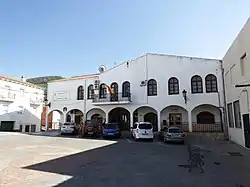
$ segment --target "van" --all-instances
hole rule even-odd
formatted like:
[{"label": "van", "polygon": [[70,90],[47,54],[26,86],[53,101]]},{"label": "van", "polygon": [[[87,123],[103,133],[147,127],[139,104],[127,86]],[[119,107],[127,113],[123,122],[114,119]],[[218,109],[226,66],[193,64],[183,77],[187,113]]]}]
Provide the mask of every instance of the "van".
[{"label": "van", "polygon": [[137,122],[133,125],[132,130],[132,137],[134,140],[143,139],[148,139],[153,141],[154,137],[153,129],[153,125],[151,123],[147,122]]}]

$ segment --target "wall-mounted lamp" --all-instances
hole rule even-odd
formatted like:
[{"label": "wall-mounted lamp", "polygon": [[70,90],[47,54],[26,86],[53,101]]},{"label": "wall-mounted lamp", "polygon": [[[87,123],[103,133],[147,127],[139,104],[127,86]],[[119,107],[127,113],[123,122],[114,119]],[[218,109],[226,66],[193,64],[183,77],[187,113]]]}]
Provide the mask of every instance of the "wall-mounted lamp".
[{"label": "wall-mounted lamp", "polygon": [[187,101],[187,91],[184,89],[182,92],[185,103],[186,105]]}]

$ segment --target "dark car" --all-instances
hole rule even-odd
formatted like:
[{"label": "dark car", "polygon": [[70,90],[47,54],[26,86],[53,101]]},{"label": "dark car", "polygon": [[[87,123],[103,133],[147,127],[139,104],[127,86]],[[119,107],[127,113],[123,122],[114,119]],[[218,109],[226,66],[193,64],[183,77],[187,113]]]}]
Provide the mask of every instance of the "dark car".
[{"label": "dark car", "polygon": [[98,124],[91,123],[93,122],[90,120],[86,120],[84,125],[83,128],[83,132],[84,136],[99,136],[100,132],[100,126],[99,128]]},{"label": "dark car", "polygon": [[121,133],[119,125],[116,123],[108,123],[104,125],[102,135],[104,138],[107,137],[112,137],[119,138],[121,137]]}]

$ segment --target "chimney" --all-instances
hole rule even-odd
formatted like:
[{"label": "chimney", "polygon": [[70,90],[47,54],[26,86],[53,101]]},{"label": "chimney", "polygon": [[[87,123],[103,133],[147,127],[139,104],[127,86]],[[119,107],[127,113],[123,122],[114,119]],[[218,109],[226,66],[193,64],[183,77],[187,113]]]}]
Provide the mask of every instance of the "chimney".
[{"label": "chimney", "polygon": [[21,77],[21,81],[26,82],[26,77],[22,76]]}]

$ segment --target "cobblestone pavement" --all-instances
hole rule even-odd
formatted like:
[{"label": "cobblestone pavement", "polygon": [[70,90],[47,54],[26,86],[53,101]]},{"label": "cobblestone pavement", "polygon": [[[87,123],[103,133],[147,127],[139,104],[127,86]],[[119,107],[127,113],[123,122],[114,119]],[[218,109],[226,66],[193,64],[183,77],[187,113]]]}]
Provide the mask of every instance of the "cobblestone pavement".
[{"label": "cobblestone pavement", "polygon": [[[125,186],[138,187],[156,186],[177,187],[192,187],[196,186],[209,187],[236,187],[242,185],[242,187],[250,187],[250,155],[248,151],[234,144],[227,142],[204,142],[192,140],[193,144],[202,148],[205,159],[205,174],[200,174],[198,168],[189,173],[187,168],[178,165],[186,165],[188,157],[186,145],[166,145],[160,142],[135,142],[124,138],[117,141],[82,139],[58,137],[35,136],[19,134],[0,135],[0,186],[7,187],[17,186],[22,187],[44,187],[48,186],[69,187],[75,187],[79,186],[90,187],[121,187]],[[229,151],[234,152],[239,152],[244,156],[229,156]]]}]

